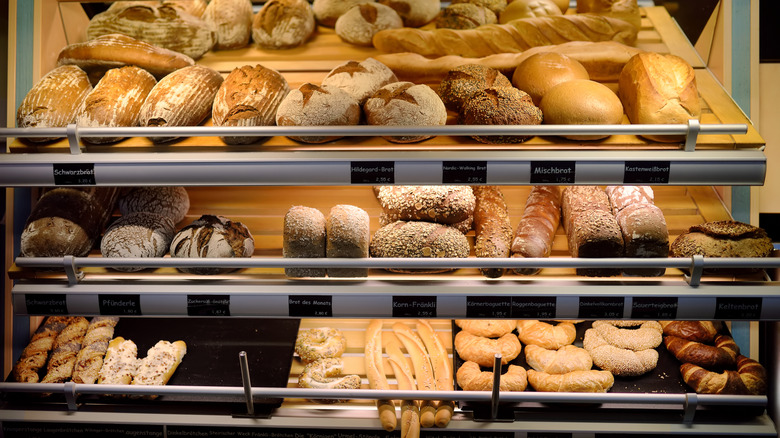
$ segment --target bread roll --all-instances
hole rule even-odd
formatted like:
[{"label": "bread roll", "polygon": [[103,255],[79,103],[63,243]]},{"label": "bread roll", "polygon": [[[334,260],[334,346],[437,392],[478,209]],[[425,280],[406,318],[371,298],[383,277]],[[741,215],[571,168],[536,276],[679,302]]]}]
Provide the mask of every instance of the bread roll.
[{"label": "bread roll", "polygon": [[175,51],[156,46],[123,34],[107,34],[85,42],[71,44],[63,48],[58,55],[57,61],[58,65],[76,65],[89,73],[94,77],[102,76],[103,72],[110,69],[133,65],[144,69],[159,79],[180,68],[193,65],[194,61],[191,57]]},{"label": "bread roll", "polygon": [[314,33],[316,24],[312,8],[306,0],[271,0],[266,2],[253,19],[252,28],[252,37],[254,42],[262,48],[267,49],[290,49],[304,44]]},{"label": "bread roll", "polygon": [[[509,87],[492,87],[474,93],[464,104],[458,120],[460,124],[471,125],[538,125],[542,123],[543,118],[541,110],[533,104],[532,99],[524,92],[518,89]],[[519,143],[527,140],[531,136],[515,135],[471,135],[476,140],[485,144]]]},{"label": "bread roll", "polygon": [[[466,258],[469,254],[469,246],[468,241],[462,233],[451,227],[445,225],[428,222],[412,222],[398,221],[380,228],[374,235],[370,244],[370,257],[387,257],[436,258],[440,257],[449,258]],[[452,269],[449,268],[412,269],[396,268],[388,268],[389,271],[400,272],[432,273],[445,272]]]},{"label": "bread roll", "polygon": [[361,4],[374,3],[375,0],[312,0],[312,9],[317,23],[323,26],[330,27],[334,27],[339,17],[343,15],[352,8]]},{"label": "bread roll", "polygon": [[[366,121],[369,125],[410,126],[441,126],[446,124],[447,116],[447,111],[442,101],[433,89],[427,85],[408,82],[395,82],[381,88],[365,102],[364,109],[366,116]],[[411,143],[428,139],[433,136],[419,135],[410,135],[406,136],[383,136],[386,140],[396,143]]]},{"label": "bread roll", "polygon": [[560,15],[563,13],[554,0],[514,0],[508,4],[506,8],[500,12],[498,19],[498,23],[505,24],[515,19],[530,18],[551,15]]},{"label": "bread roll", "polygon": [[147,356],[139,360],[137,370],[133,377],[131,385],[163,385],[167,384],[186,354],[187,347],[184,341],[179,340],[172,343],[168,341],[160,340],[154,346],[147,351]]},{"label": "bread roll", "polygon": [[144,187],[135,187],[120,195],[117,205],[120,213],[126,215],[137,212],[149,212],[159,214],[168,217],[175,225],[183,220],[189,209],[190,205],[189,195],[185,187],[179,186],[146,186]]},{"label": "bread roll", "polygon": [[[531,191],[526,201],[525,207],[512,240],[511,249],[512,257],[549,257],[552,251],[552,244],[560,222],[561,214],[561,189],[557,186],[534,186]],[[538,268],[519,268],[514,271],[522,275],[535,275],[542,269]]]},{"label": "bread roll", "polygon": [[[200,64],[180,69],[168,75],[158,82],[148,95],[140,111],[139,122],[141,126],[154,127],[196,126],[205,120],[210,114],[215,95],[223,81],[222,76],[216,71]],[[151,137],[152,141],[161,142],[173,140],[173,137]]]},{"label": "bread roll", "polygon": [[441,4],[440,0],[380,0],[377,2],[391,7],[397,11],[406,27],[420,27],[434,20],[441,10]]},{"label": "bread roll", "polygon": [[[326,254],[328,258],[367,258],[369,254],[369,246],[370,234],[368,213],[358,207],[350,205],[337,205],[331,208],[326,223],[326,233],[327,237]],[[369,274],[367,268],[329,268],[327,272],[329,277],[365,277]]]},{"label": "bread roll", "polygon": [[[669,255],[673,257],[690,257],[697,254],[707,257],[769,257],[773,251],[773,245],[765,230],[748,224],[736,221],[712,221],[693,226],[678,236],[671,245]],[[714,270],[710,269],[705,271],[712,273],[725,273],[754,272],[760,269],[740,268],[719,268]]]},{"label": "bread roll", "polygon": [[[165,255],[175,232],[174,224],[169,217],[150,212],[138,212],[120,217],[107,229],[101,241],[100,247],[103,257],[139,257],[143,258],[150,257],[159,258]],[[114,267],[119,271],[130,272],[142,270],[144,267]]]},{"label": "bread roll", "polygon": [[[326,257],[327,238],[325,217],[318,209],[302,206],[292,206],[284,216],[283,237],[283,258],[322,258]],[[325,277],[327,272],[325,268],[285,268],[285,274],[289,277]]]},{"label": "bread roll", "polygon": [[456,67],[449,71],[441,82],[439,86],[438,92],[443,102],[448,109],[458,112],[462,109],[464,103],[469,99],[478,91],[493,87],[511,87],[512,85],[508,78],[497,70],[487,66],[476,64],[465,64]]},{"label": "bread roll", "polygon": [[[279,106],[290,90],[288,83],[282,75],[275,70],[258,65],[252,66],[247,65],[233,69],[221,84],[214,97],[212,109],[212,121],[215,126],[242,127],[261,126],[275,126],[275,118]],[[258,141],[259,137],[239,136],[222,136],[222,140],[229,144],[246,144]]]},{"label": "bread roll", "polygon": [[321,86],[325,87],[327,86],[339,88],[351,94],[361,105],[382,87],[391,83],[398,82],[395,74],[386,66],[373,58],[367,58],[361,62],[353,61],[349,61],[338,66],[331,70],[321,82]]},{"label": "bread roll", "polygon": [[[361,109],[357,100],[350,94],[339,88],[327,86],[322,87],[309,83],[305,83],[297,89],[290,92],[280,103],[276,113],[276,125],[281,126],[331,126],[358,125],[361,117]],[[342,138],[338,136],[288,136],[294,140],[309,143],[322,143]]]},{"label": "bread roll", "polygon": [[[475,186],[473,189],[476,200],[474,215],[475,245],[475,256],[483,258],[509,258],[513,234],[506,203],[503,194],[497,186]],[[502,276],[505,268],[481,268],[480,273],[489,278],[498,278]]]},{"label": "bread roll", "polygon": [[[114,127],[133,127],[138,125],[138,120],[141,108],[148,95],[155,85],[156,81],[152,74],[141,68],[133,66],[128,66],[119,68],[108,70],[95,87],[85,98],[77,116],[77,126],[89,128]],[[107,143],[121,140],[121,137],[83,137],[84,141],[92,143]]]},{"label": "bread roll", "polygon": [[[623,117],[623,108],[620,100],[613,91],[603,84],[585,79],[575,79],[558,84],[546,91],[539,105],[544,117],[544,124],[578,125],[597,124],[602,125],[621,124]],[[563,137],[572,140],[596,140],[605,138],[610,135],[564,135]]]},{"label": "bread roll", "polygon": [[[698,119],[701,113],[701,104],[699,99],[694,70],[686,61],[675,55],[644,52],[632,57],[624,67],[619,78],[619,95],[629,121],[635,124],[687,124],[689,119]],[[681,136],[643,135],[648,139],[664,142],[680,142],[685,138]]]},{"label": "bread roll", "polygon": [[472,361],[483,367],[491,367],[494,365],[496,353],[501,355],[500,363],[504,365],[512,361],[520,354],[522,347],[517,337],[511,333],[501,336],[500,338],[494,339],[474,335],[466,331],[459,331],[454,338],[454,346],[459,357],[466,361]]},{"label": "bread roll", "polygon": [[442,10],[435,23],[437,28],[460,29],[472,29],[487,24],[495,24],[497,20],[496,14],[485,7],[470,3],[453,3]]},{"label": "bread roll", "polygon": [[372,41],[374,34],[385,29],[391,29],[403,27],[403,21],[395,10],[388,6],[379,3],[367,2],[353,7],[340,16],[335,24],[335,30],[337,35],[343,40],[349,43],[364,46],[372,46]]},{"label": "bread roll", "polygon": [[576,79],[589,79],[589,73],[580,62],[564,54],[553,52],[540,52],[525,58],[514,71],[512,78],[512,84],[530,95],[535,105],[539,105],[546,92],[558,84]]},{"label": "bread roll", "polygon": [[377,198],[389,221],[426,221],[452,225],[465,221],[473,216],[476,200],[473,190],[470,186],[445,185],[425,186],[401,186],[379,186],[377,190]]},{"label": "bread roll", "polygon": [[251,38],[253,15],[252,4],[251,0],[211,0],[204,12],[202,17],[204,21],[210,24],[216,30],[216,41],[213,49],[236,49],[244,47],[248,45]]},{"label": "bread roll", "polygon": [[[38,81],[26,95],[16,112],[16,122],[18,128],[46,128],[63,127],[75,122],[81,104],[92,89],[88,76],[82,69],[74,65],[66,65],[55,68]],[[56,137],[50,138],[32,137],[27,139],[34,142],[44,142],[57,139]]]},{"label": "bread roll", "polygon": [[[221,216],[204,215],[178,232],[171,241],[170,250],[171,257],[206,258],[251,257],[254,251],[254,239],[246,226],[240,223]],[[193,267],[191,268],[178,268],[183,272],[205,275],[224,273],[233,270],[228,268]]]}]

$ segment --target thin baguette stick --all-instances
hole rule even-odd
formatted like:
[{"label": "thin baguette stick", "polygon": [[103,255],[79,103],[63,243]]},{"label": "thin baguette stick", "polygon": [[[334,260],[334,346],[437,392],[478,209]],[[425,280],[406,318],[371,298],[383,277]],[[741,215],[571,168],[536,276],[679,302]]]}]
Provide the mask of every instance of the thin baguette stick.
[{"label": "thin baguette stick", "polygon": [[[391,339],[385,347],[389,357],[388,360],[392,368],[398,382],[398,389],[403,390],[415,390],[415,383],[412,370],[412,365],[407,357],[403,355],[400,344],[397,339]],[[418,405],[415,401],[409,400],[402,400],[401,405],[401,438],[416,438],[420,436],[420,413]]]},{"label": "thin baguette stick", "polygon": [[[403,344],[410,356],[412,361],[418,388],[420,390],[428,391],[435,390],[435,384],[433,370],[432,366],[423,343],[419,336],[415,333],[406,324],[398,322],[393,325],[393,330]],[[432,427],[435,423],[435,407],[432,401],[422,401],[420,411],[421,427]]]},{"label": "thin baguette stick", "polygon": [[[372,320],[366,330],[365,345],[365,365],[370,389],[390,390],[387,380],[382,359],[382,320]],[[392,431],[396,428],[397,420],[394,403],[390,400],[377,400],[378,415],[383,428],[388,431]]]},{"label": "thin baguette stick", "polygon": [[[418,320],[416,325],[417,331],[424,343],[428,352],[433,367],[436,386],[436,390],[449,391],[454,391],[453,375],[452,369],[447,350],[429,323],[424,320]],[[435,425],[438,427],[446,427],[450,420],[454,411],[454,402],[450,400],[439,400],[435,416]]]}]

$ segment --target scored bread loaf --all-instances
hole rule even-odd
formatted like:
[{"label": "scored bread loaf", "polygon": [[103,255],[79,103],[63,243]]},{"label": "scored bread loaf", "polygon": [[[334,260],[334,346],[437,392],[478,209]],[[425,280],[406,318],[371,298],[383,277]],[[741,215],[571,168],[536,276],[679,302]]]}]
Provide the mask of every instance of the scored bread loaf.
[{"label": "scored bread loaf", "polygon": [[253,15],[252,4],[251,0],[211,0],[205,9],[201,18],[215,29],[216,35],[216,40],[213,49],[236,49],[244,47],[248,45],[251,38]]},{"label": "scored bread loaf", "polygon": [[452,3],[441,11],[435,22],[436,28],[461,29],[471,29],[488,24],[494,24],[498,21],[496,14],[488,8],[471,3]]},{"label": "scored bread loaf", "polygon": [[[318,209],[302,206],[292,206],[285,215],[283,229],[283,258],[326,258],[327,237],[325,216]],[[326,277],[326,268],[285,268],[285,274],[289,277]]]},{"label": "scored bread loaf", "polygon": [[397,81],[396,77],[392,70],[380,62],[373,58],[367,58],[361,62],[353,61],[348,61],[333,68],[322,81],[320,86],[327,87],[336,87],[350,93],[362,106],[366,100],[384,86]]},{"label": "scored bread loaf", "polygon": [[34,333],[28,344],[24,349],[20,357],[14,366],[12,373],[14,381],[25,383],[37,383],[40,379],[39,372],[45,365],[56,338],[65,327],[75,319],[74,317],[56,316],[48,316]]},{"label": "scored bread loaf", "polygon": [[[374,235],[370,243],[370,256],[374,257],[447,258],[468,258],[470,248],[468,241],[462,233],[454,228],[441,224],[417,221],[397,221],[380,228]],[[452,268],[409,269],[399,268],[388,268],[389,271],[396,272],[436,273],[448,271]]]},{"label": "scored bread loaf", "polygon": [[[561,213],[561,189],[557,186],[534,186],[531,191],[526,201],[525,208],[519,222],[510,247],[512,257],[523,257],[534,258],[549,257],[552,251],[554,237],[560,223]],[[542,268],[516,268],[515,273],[522,275],[534,275],[540,272]]]},{"label": "scored bread loaf", "polygon": [[[369,214],[364,210],[355,206],[342,204],[331,207],[326,223],[326,233],[327,239],[326,252],[327,258],[368,258],[370,234],[369,225]],[[329,277],[366,277],[368,273],[368,268],[328,268],[327,273]]]},{"label": "scored bread loaf", "polygon": [[637,28],[625,21],[604,16],[587,14],[557,15],[514,20],[506,24],[484,25],[474,29],[457,30],[453,29],[441,29],[425,30],[408,28],[384,30],[374,35],[373,44],[378,50],[389,53],[411,52],[430,57],[453,55],[475,58],[499,53],[514,52],[521,52],[532,47],[559,44],[571,41],[615,41],[630,45],[636,42]]},{"label": "scored bread loaf", "polygon": [[439,86],[438,92],[443,102],[448,109],[455,111],[460,111],[465,101],[466,101],[478,91],[493,87],[511,87],[512,85],[508,78],[497,70],[487,66],[476,64],[464,64],[456,67],[449,71],[441,82]]},{"label": "scored bread loaf", "polygon": [[46,374],[41,381],[41,383],[63,383],[71,378],[76,362],[76,358],[81,346],[89,325],[89,322],[84,317],[78,317],[70,321],[66,327],[59,333],[55,339],[51,354],[48,361]]},{"label": "scored bread loaf", "polygon": [[77,355],[72,377],[73,383],[82,383],[91,384],[97,382],[104,360],[104,356],[113,337],[114,329],[119,319],[118,317],[110,317],[101,316],[92,318],[89,324],[80,349]]},{"label": "scored bread loaf", "polygon": [[312,36],[316,29],[316,21],[311,7],[306,0],[271,0],[266,2],[260,10],[254,17],[252,24],[252,39],[260,47],[266,49],[290,49],[302,45]]},{"label": "scored bread loaf", "polygon": [[[498,87],[494,86],[476,92],[468,99],[464,103],[458,118],[458,123],[468,125],[540,125],[543,120],[543,115],[540,109],[534,105],[529,95],[523,91],[513,87]],[[485,144],[518,143],[528,140],[530,136],[520,135],[471,135],[476,140]]]},{"label": "scored bread loaf", "polygon": [[[134,257],[145,258],[159,258],[165,255],[175,232],[175,226],[169,217],[149,212],[135,212],[121,217],[110,225],[101,239],[100,246],[102,256],[109,258],[115,257],[122,258]],[[115,266],[115,270],[126,272],[138,271],[145,268],[138,266]]]},{"label": "scored bread loaf", "polygon": [[551,15],[559,15],[564,13],[554,0],[514,0],[508,4],[506,8],[499,13],[498,22],[504,24],[516,19],[537,17]]},{"label": "scored bread loaf", "polygon": [[472,187],[468,186],[446,185],[418,186],[402,186],[377,186],[376,191],[376,196],[389,222],[400,220],[405,221],[426,221],[452,225],[465,221],[473,216],[476,200]]},{"label": "scored bread loaf", "polygon": [[[248,228],[240,222],[231,220],[223,216],[203,215],[189,225],[180,230],[173,238],[170,245],[170,257],[213,258],[251,257],[254,251],[254,240]],[[205,275],[212,275],[231,271],[231,268],[203,267],[178,268],[183,272]]]},{"label": "scored bread loaf", "polygon": [[312,0],[312,10],[318,24],[328,27],[334,27],[339,17],[343,15],[352,8],[359,5],[369,3],[374,3],[374,0]]},{"label": "scored bread loaf", "polygon": [[[319,86],[309,83],[304,83],[297,89],[290,92],[280,103],[276,113],[276,125],[281,126],[326,126],[331,125],[342,126],[359,124],[362,112],[358,101],[350,94],[340,88],[328,86]],[[322,143],[342,138],[338,136],[287,136],[291,139],[307,143]]]},{"label": "scored bread loaf", "polygon": [[[366,100],[363,108],[366,116],[366,121],[369,125],[410,126],[441,126],[446,124],[447,118],[447,110],[437,93],[429,86],[425,84],[416,84],[409,82],[395,82],[384,86]],[[408,143],[421,141],[433,137],[429,135],[386,136],[382,137],[393,143]]]},{"label": "scored bread loaf", "polygon": [[340,16],[335,24],[335,32],[343,41],[353,44],[364,46],[371,46],[373,37],[378,32],[385,29],[390,29],[403,27],[403,21],[396,11],[390,7],[379,3],[367,2],[353,7]]},{"label": "scored bread loaf", "polygon": [[[475,250],[476,257],[500,258],[509,258],[512,241],[512,230],[507,207],[503,194],[498,186],[474,186],[473,189],[476,201],[474,212]],[[480,273],[489,278],[497,278],[502,276],[505,268],[481,268]]]},{"label": "scored bread loaf", "polygon": [[630,23],[639,30],[641,23],[641,16],[637,0],[577,0],[577,13],[590,13],[599,14],[621,19]]}]

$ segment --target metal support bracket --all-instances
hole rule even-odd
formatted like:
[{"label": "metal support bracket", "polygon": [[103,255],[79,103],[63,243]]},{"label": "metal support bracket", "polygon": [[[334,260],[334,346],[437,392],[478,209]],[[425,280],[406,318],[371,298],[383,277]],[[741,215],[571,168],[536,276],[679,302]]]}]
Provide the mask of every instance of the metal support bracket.
[{"label": "metal support bracket", "polygon": [[489,422],[514,422],[514,410],[512,406],[501,406],[499,397],[500,395],[500,383],[502,355],[498,353],[494,355],[493,374],[493,383],[491,393],[491,400],[489,406],[489,412],[487,405],[474,404],[473,421],[478,422],[482,421]]},{"label": "metal support bracket", "polygon": [[695,393],[686,393],[685,398],[683,418],[683,423],[689,426],[693,424],[695,413],[698,406],[698,395]]},{"label": "metal support bracket", "polygon": [[78,128],[76,124],[68,124],[66,128],[66,134],[71,154],[74,155],[81,155],[80,141],[78,133]]},{"label": "metal support bracket", "polygon": [[84,276],[83,272],[78,270],[75,261],[75,257],[71,255],[66,255],[63,259],[63,264],[64,270],[67,276],[69,286],[73,286],[79,283]]},{"label": "metal support bracket", "polygon": [[697,145],[698,136],[701,130],[701,125],[698,119],[690,119],[688,122],[688,132],[686,136],[685,146],[684,148],[686,152],[691,152],[695,151],[696,143]]},{"label": "metal support bracket", "polygon": [[69,381],[64,384],[63,388],[64,394],[69,411],[77,411],[76,392],[76,385],[73,381]]},{"label": "metal support bracket", "polygon": [[698,287],[701,283],[701,279],[703,274],[704,264],[704,256],[696,254],[692,256],[690,271],[690,274],[688,278],[688,284],[692,287]]}]

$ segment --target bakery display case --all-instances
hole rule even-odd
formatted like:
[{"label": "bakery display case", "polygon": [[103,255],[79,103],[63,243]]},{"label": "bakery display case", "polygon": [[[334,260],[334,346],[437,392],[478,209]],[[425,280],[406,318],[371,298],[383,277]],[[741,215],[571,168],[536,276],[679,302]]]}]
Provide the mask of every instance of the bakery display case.
[{"label": "bakery display case", "polygon": [[[166,186],[186,187],[190,205],[177,230],[204,215],[220,215],[245,225],[254,239],[251,257],[204,259],[171,257],[107,258],[96,247],[84,257],[23,257],[16,246],[6,269],[10,280],[6,296],[14,321],[39,321],[47,315],[120,316],[114,334],[135,341],[141,353],[159,339],[186,340],[188,351],[167,386],[154,387],[67,383],[37,384],[3,383],[0,421],[7,436],[49,436],[54,433],[177,436],[202,434],[240,436],[393,436],[378,421],[376,399],[455,400],[456,408],[447,428],[422,428],[423,436],[708,436],[712,435],[777,436],[771,413],[778,369],[768,358],[775,343],[772,333],[780,316],[780,293],[775,273],[779,258],[572,258],[564,230],[556,231],[549,259],[476,258],[474,231],[467,233],[468,258],[283,258],[285,213],[295,204],[326,212],[336,205],[354,205],[368,213],[371,236],[381,227],[383,210],[372,187],[383,185],[489,185],[501,187],[512,226],[516,226],[533,185],[651,185],[668,227],[670,242],[693,225],[733,218],[722,199],[720,186],[762,186],[767,170],[764,141],[663,7],[642,6],[637,46],[641,50],[676,54],[693,67],[702,105],[701,119],[674,125],[637,125],[624,118],[621,125],[465,126],[450,112],[443,126],[215,127],[211,119],[198,126],[155,128],[15,128],[12,121],[0,133],[10,141],[0,160],[0,181],[14,200],[6,231],[18,238],[34,199],[52,188]],[[382,319],[386,339],[393,339],[393,324],[428,320],[446,349],[454,373],[463,362],[453,343],[460,329],[453,319],[493,319],[586,320],[578,324],[575,344],[580,346],[595,320],[725,320],[723,333],[760,332],[760,350],[742,347],[768,367],[769,395],[698,394],[684,384],[676,357],[660,346],[657,368],[642,377],[618,377],[606,393],[465,391],[456,385],[451,391],[404,390],[394,377],[388,389],[373,389],[367,364],[365,332],[371,320]],[[334,30],[321,26],[310,42],[289,50],[265,50],[252,45],[237,49],[208,51],[196,61],[226,76],[241,65],[258,64],[280,72],[293,90],[305,83],[320,83],[331,70],[348,61],[383,56],[376,49],[343,43]],[[32,26],[17,17],[13,27],[16,47],[34,47],[34,73],[18,72],[13,90],[20,101],[38,78],[55,67],[60,48],[84,40],[87,19],[79,1],[43,1],[28,5],[13,2],[18,17],[30,12]],[[293,349],[298,331],[327,326],[337,328],[346,336],[343,374],[360,376],[360,389],[315,389],[298,387],[305,364]],[[366,270],[366,277],[288,278],[285,268],[345,268]],[[663,276],[578,276],[579,269],[614,267],[664,270]],[[483,144],[472,135],[523,135],[531,138],[518,144]],[[340,135],[341,139],[319,144],[302,143],[288,137]],[[402,135],[432,135],[422,142],[394,143],[383,137]],[[563,135],[609,134],[600,142],[567,140]],[[259,137],[247,145],[231,145],[223,140],[231,136]],[[647,140],[649,134],[685,136],[675,143]],[[182,272],[186,268],[220,268],[216,276]],[[10,361],[16,361],[29,336],[14,333],[18,347]],[[486,278],[481,269],[507,270],[500,278]],[[538,275],[522,276],[511,269],[542,268]],[[392,270],[440,269],[445,273],[399,273]],[[124,137],[121,141],[100,145],[89,138]],[[180,136],[175,142],[154,142],[150,136]],[[30,137],[58,137],[46,143],[29,142]],[[438,89],[439,79],[417,81]],[[736,269],[735,273],[710,273],[716,268]],[[22,65],[22,48],[10,62]],[[614,79],[604,83],[614,91],[619,87]]]}]

